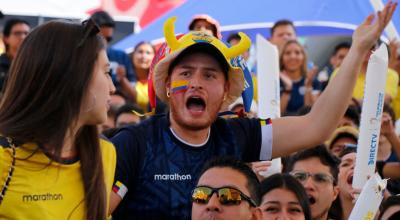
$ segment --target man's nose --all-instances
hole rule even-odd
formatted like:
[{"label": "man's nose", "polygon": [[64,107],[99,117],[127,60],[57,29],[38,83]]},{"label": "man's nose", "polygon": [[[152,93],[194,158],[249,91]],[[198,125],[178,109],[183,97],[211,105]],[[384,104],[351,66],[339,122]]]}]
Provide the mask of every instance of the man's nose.
[{"label": "man's nose", "polygon": [[217,196],[215,192],[211,197],[207,204],[206,208],[208,212],[209,211],[220,212],[221,210],[221,205]]}]

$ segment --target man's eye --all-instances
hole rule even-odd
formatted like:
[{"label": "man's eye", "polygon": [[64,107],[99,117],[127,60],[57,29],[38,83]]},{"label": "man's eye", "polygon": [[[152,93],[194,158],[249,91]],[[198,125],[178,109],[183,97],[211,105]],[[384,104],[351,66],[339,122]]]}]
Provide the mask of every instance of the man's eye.
[{"label": "man's eye", "polygon": [[186,71],[179,74],[182,76],[189,76],[190,74],[190,73]]}]

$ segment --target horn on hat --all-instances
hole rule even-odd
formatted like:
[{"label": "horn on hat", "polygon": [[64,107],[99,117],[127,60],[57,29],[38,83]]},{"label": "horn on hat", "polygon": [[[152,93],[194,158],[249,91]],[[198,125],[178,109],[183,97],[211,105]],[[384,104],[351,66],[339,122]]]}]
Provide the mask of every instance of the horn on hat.
[{"label": "horn on hat", "polygon": [[172,51],[177,50],[175,49],[179,48],[179,43],[175,36],[174,29],[174,23],[178,17],[174,16],[170,18],[164,23],[164,31],[165,39],[168,45]]}]

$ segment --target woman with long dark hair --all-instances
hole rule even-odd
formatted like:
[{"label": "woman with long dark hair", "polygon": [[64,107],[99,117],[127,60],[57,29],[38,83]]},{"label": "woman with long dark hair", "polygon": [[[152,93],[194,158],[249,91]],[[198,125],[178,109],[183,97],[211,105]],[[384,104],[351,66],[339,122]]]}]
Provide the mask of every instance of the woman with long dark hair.
[{"label": "woman with long dark hair", "polygon": [[86,219],[95,220],[106,219],[108,211],[108,202],[115,169],[115,151],[111,143],[99,138],[97,126],[106,120],[110,96],[115,89],[109,74],[109,65],[102,39],[97,35],[98,27],[90,20],[81,25],[69,22],[53,21],[35,28],[28,36],[20,48],[10,70],[9,76],[0,106],[0,219]]},{"label": "woman with long dark hair", "polygon": [[262,220],[288,219],[297,220],[312,220],[311,212],[307,195],[302,185],[295,178],[288,174],[274,174],[261,182],[260,187],[260,194],[262,197],[260,208],[262,209]]}]

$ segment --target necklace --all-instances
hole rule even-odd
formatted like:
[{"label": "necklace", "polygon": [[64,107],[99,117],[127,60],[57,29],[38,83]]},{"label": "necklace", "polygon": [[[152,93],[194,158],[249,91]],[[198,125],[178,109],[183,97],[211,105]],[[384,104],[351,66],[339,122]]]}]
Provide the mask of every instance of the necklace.
[{"label": "necklace", "polygon": [[1,191],[0,194],[0,206],[2,202],[5,195],[6,191],[7,190],[15,167],[16,157],[16,148],[14,144],[12,143],[12,139],[8,137],[7,136],[7,140],[12,150],[12,162],[9,168],[7,177],[6,178]]}]

